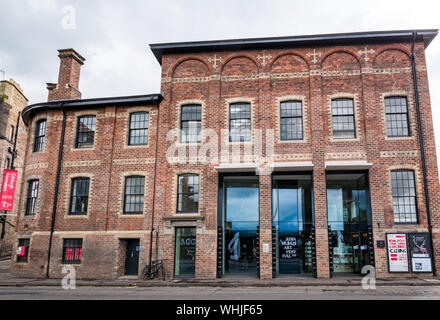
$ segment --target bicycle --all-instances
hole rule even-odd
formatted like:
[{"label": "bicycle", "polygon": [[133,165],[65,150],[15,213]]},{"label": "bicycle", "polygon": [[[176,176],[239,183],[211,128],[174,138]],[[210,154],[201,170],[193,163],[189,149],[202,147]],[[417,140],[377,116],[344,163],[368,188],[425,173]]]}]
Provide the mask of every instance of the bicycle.
[{"label": "bicycle", "polygon": [[142,274],[142,278],[145,280],[149,279],[151,280],[155,278],[161,271],[162,275],[162,280],[166,280],[165,279],[163,264],[163,260],[155,260],[157,261],[152,261],[151,264],[147,265],[143,268]]}]

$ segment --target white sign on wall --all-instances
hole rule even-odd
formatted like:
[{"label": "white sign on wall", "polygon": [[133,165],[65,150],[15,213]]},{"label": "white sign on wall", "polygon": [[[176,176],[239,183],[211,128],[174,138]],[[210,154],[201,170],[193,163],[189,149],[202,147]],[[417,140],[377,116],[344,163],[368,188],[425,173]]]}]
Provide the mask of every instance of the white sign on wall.
[{"label": "white sign on wall", "polygon": [[386,234],[387,243],[388,261],[389,268],[389,272],[409,272],[408,254],[407,237],[403,232],[398,234]]}]

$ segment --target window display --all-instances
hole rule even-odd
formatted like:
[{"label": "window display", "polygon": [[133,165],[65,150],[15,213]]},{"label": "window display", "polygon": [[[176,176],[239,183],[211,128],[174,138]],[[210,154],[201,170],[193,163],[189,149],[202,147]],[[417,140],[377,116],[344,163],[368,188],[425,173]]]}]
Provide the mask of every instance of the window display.
[{"label": "window display", "polygon": [[368,243],[368,227],[371,222],[371,217],[368,182],[366,173],[355,173],[335,173],[327,174],[327,193],[328,223],[330,227],[329,240],[329,244],[333,258],[333,273],[361,273],[363,266],[371,264]]},{"label": "window display", "polygon": [[297,274],[312,273],[313,269],[312,259],[313,261],[312,250],[311,231],[313,224],[312,199],[312,188],[311,175],[304,174],[302,175],[278,175],[273,177],[273,223],[275,227],[277,245],[275,249],[276,263],[276,272],[280,274]]}]

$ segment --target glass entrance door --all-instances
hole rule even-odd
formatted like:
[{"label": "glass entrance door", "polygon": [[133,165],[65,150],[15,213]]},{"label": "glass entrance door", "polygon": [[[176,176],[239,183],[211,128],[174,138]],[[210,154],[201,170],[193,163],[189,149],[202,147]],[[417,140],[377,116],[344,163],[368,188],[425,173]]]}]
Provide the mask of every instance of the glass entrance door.
[{"label": "glass entrance door", "polygon": [[195,265],[196,243],[196,228],[192,227],[176,227],[175,246],[175,271],[173,275],[183,277],[193,277],[195,274]]},{"label": "glass entrance door", "polygon": [[363,267],[370,264],[370,260],[368,242],[368,232],[356,232],[352,233],[352,237],[353,267],[354,273],[361,273]]},{"label": "glass entrance door", "polygon": [[312,230],[313,225],[312,192],[312,182],[311,175],[304,174],[302,175],[287,175],[273,176],[273,186],[272,195],[273,203],[272,207],[273,213],[273,224],[276,232],[275,239],[277,244],[275,248],[276,262],[276,272],[280,274],[311,274],[313,270],[312,259]]},{"label": "glass entrance door", "polygon": [[257,229],[259,218],[259,194],[258,181],[255,179],[242,179],[235,177],[231,179],[224,178],[224,242],[223,259],[224,263],[223,268],[225,274],[251,274],[256,275],[257,265]]},{"label": "glass entrance door", "polygon": [[334,273],[360,273],[363,266],[371,263],[369,258],[368,235],[367,231],[368,227],[371,223],[371,216],[368,179],[367,173],[356,172],[354,173],[335,173],[327,174],[327,195],[328,221],[330,228],[329,243],[333,257],[333,269]]}]

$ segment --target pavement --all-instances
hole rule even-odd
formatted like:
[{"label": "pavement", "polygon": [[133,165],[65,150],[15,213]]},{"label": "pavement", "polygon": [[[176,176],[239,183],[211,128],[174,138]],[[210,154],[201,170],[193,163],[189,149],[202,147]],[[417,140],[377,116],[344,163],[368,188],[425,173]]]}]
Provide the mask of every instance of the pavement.
[{"label": "pavement", "polygon": [[[76,280],[76,287],[224,287],[228,288],[241,287],[361,287],[362,283],[362,277],[358,276],[344,276],[342,277],[334,277],[330,279],[321,279],[309,277],[298,277],[292,278],[280,277],[268,280],[251,279],[224,278],[212,280],[179,279],[167,280],[145,280],[129,277],[124,277],[114,280]],[[61,287],[61,279],[41,279],[16,277],[9,274],[10,259],[0,260],[0,287]],[[434,286],[440,286],[440,279],[426,276],[418,276],[416,277],[399,277],[376,279],[376,287],[382,287],[387,286],[394,287],[405,286],[403,287]]]}]

